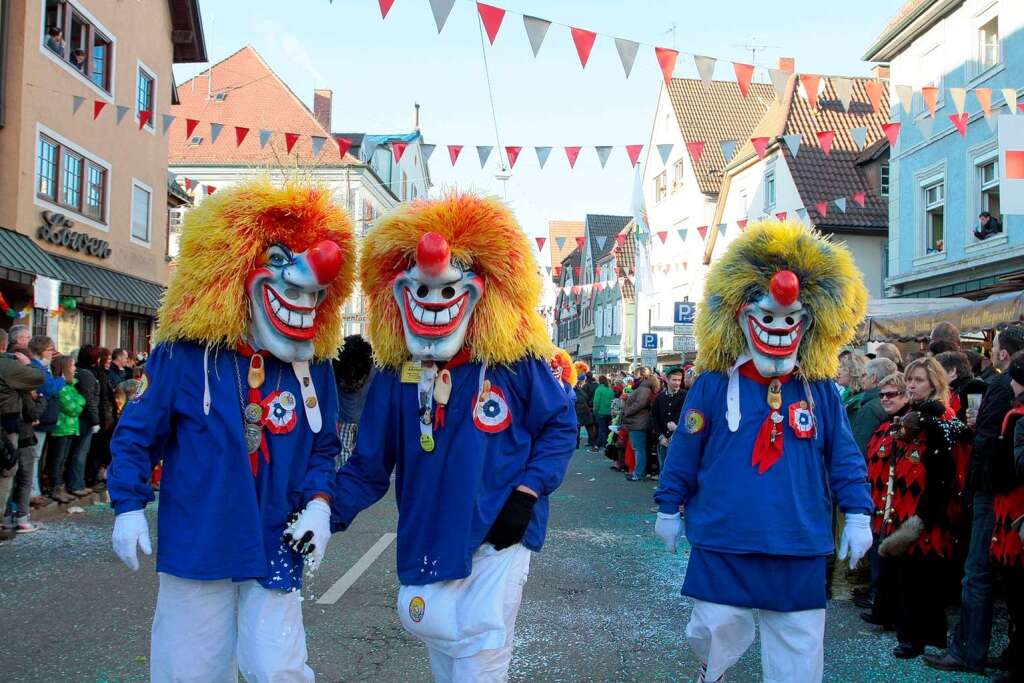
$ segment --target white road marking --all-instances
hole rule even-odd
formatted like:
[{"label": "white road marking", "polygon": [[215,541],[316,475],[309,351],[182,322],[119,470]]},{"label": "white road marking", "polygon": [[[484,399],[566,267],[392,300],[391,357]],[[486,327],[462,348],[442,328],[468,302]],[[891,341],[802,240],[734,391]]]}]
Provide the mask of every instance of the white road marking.
[{"label": "white road marking", "polygon": [[322,605],[331,605],[336,603],[344,594],[388,547],[398,535],[394,533],[386,533],[340,578],[326,591],[316,603]]}]

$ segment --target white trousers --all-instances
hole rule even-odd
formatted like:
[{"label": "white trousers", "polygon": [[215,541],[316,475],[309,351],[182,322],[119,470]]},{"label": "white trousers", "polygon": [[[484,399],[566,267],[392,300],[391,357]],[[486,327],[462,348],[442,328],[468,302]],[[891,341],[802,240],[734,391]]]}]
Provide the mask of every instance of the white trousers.
[{"label": "white trousers", "polygon": [[[400,614],[407,629],[426,643],[435,683],[502,683],[507,681],[512,652],[515,624],[529,570],[531,552],[520,544],[498,552],[489,545],[484,545],[475,555],[471,575],[464,579],[433,584],[437,592],[427,594],[425,610],[442,610],[443,614],[452,614],[457,622],[453,630],[436,639]],[[488,642],[487,633],[502,632],[505,638],[498,637],[496,647],[489,645],[481,649],[465,644]],[[416,593],[417,589],[403,588],[402,597]],[[405,601],[400,597],[399,610],[405,610]],[[462,639],[462,647],[453,644]],[[449,603],[442,607],[439,602]]]},{"label": "white trousers", "polygon": [[160,585],[152,630],[151,653],[151,682],[156,683],[236,683],[239,670],[248,683],[311,683],[315,674],[306,663],[307,655],[299,591],[287,593],[263,588],[256,580],[237,583],[227,580],[190,580],[159,573]]},{"label": "white trousers", "polygon": [[[819,609],[791,612],[777,612],[758,609],[761,632],[761,650],[763,683],[821,683],[823,676],[823,643],[825,619],[825,609]],[[686,632],[690,644],[699,659],[706,664],[705,680],[709,683],[716,681],[740,658],[753,642],[755,635],[754,610],[696,600]]]}]

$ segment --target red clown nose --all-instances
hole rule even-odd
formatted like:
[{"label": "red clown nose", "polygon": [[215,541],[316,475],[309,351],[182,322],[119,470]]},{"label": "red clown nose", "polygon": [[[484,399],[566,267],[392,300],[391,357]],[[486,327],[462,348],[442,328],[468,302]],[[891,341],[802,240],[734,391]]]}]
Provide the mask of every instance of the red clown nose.
[{"label": "red clown nose", "polygon": [[325,285],[334,280],[340,270],[342,263],[342,253],[340,248],[334,241],[324,240],[309,249],[307,256],[311,269],[319,284]]},{"label": "red clown nose", "polygon": [[446,270],[449,266],[451,254],[450,246],[447,240],[439,234],[434,232],[427,232],[421,236],[417,246],[416,255],[416,261],[420,270],[432,277],[436,277]]},{"label": "red clown nose", "polygon": [[771,279],[770,284],[770,292],[774,299],[784,306],[790,306],[796,301],[800,293],[800,284],[796,275],[792,271],[786,270],[777,272]]}]

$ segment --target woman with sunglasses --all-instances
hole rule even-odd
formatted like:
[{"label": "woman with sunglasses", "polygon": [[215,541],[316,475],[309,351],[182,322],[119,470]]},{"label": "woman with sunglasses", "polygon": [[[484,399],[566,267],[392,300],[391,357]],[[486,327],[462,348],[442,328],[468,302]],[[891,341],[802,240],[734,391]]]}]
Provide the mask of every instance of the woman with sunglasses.
[{"label": "woman with sunglasses", "polygon": [[933,357],[923,357],[910,362],[904,370],[909,409],[894,430],[887,490],[892,490],[891,500],[881,526],[880,558],[895,558],[893,565],[898,645],[892,652],[896,658],[909,659],[923,654],[925,646],[946,647],[945,595],[953,548],[949,503],[954,500],[955,470],[952,449],[966,429],[948,406],[948,381],[941,365]]},{"label": "woman with sunglasses", "polygon": [[891,560],[883,560],[878,554],[883,522],[891,508],[892,496],[889,484],[892,479],[892,449],[894,425],[899,425],[900,418],[907,412],[909,399],[906,393],[906,387],[903,374],[897,372],[884,377],[879,384],[879,396],[886,418],[872,434],[867,447],[867,459],[868,479],[875,509],[871,523],[874,542],[868,553],[871,575],[870,595],[872,600],[870,612],[862,613],[862,620],[891,629],[895,623],[895,604],[893,580],[895,575]]}]

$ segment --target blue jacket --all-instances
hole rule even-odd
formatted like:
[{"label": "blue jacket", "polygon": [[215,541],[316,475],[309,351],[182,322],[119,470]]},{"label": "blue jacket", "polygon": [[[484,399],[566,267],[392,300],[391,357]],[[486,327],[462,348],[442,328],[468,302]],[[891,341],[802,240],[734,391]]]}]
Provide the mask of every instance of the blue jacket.
[{"label": "blue jacket", "polygon": [[873,507],[868,487],[865,461],[852,436],[843,405],[831,381],[810,382],[818,428],[813,438],[799,438],[789,423],[789,405],[806,400],[803,383],[795,378],[782,385],[783,453],[780,459],[761,475],[752,463],[752,451],[759,429],[768,416],[767,386],[740,374],[740,422],[737,432],[730,432],[726,420],[727,375],[707,371],[699,376],[686,398],[678,430],[674,434],[654,498],[661,512],[672,513],[685,504],[687,537],[693,546],[719,552],[801,556],[827,555],[833,553],[832,508],[834,500],[842,511],[871,514]]},{"label": "blue jacket", "polygon": [[45,398],[49,399],[56,396],[65,385],[67,381],[62,377],[54,377],[50,371],[48,366],[38,359],[32,359],[30,362],[33,366],[42,370],[44,374],[44,382],[39,391]]},{"label": "blue jacket", "polygon": [[305,416],[299,384],[291,365],[268,357],[262,395],[266,397],[278,386],[296,396],[297,425],[287,434],[267,435],[271,462],[260,461],[258,476],[253,476],[245,444],[239,378],[247,391],[248,359],[234,351],[210,348],[208,377],[212,402],[209,415],[204,415],[203,345],[191,342],[158,345],[149,356],[139,394],[125,407],[111,442],[112,463],[108,473],[108,488],[116,513],[141,509],[155,497],[149,481],[154,465],[164,460],[158,513],[159,535],[157,570],[188,579],[257,579],[264,587],[289,590],[301,587],[302,558],[280,543],[290,513],[302,509],[315,493],[330,493],[335,457],[341,447],[332,421],[337,412],[337,395],[330,363],[312,363],[310,369],[324,422],[319,434],[312,433]]},{"label": "blue jacket", "polygon": [[434,429],[435,449],[431,454],[421,450],[416,383],[402,383],[396,370],[380,369],[373,380],[360,424],[354,453],[338,473],[332,500],[335,528],[346,528],[360,511],[375,503],[387,492],[393,469],[398,510],[397,569],[402,585],[422,585],[469,576],[473,554],[483,541],[513,489],[522,484],[541,494],[522,544],[537,552],[543,544],[548,516],[548,496],[560,485],[575,447],[577,426],[574,407],[544,361],[525,359],[508,366],[488,367],[485,378],[505,397],[510,422],[502,430],[502,401],[491,402],[496,430],[491,434],[477,426],[472,413],[478,394],[481,364],[473,362],[451,367],[453,387],[443,427]]}]

